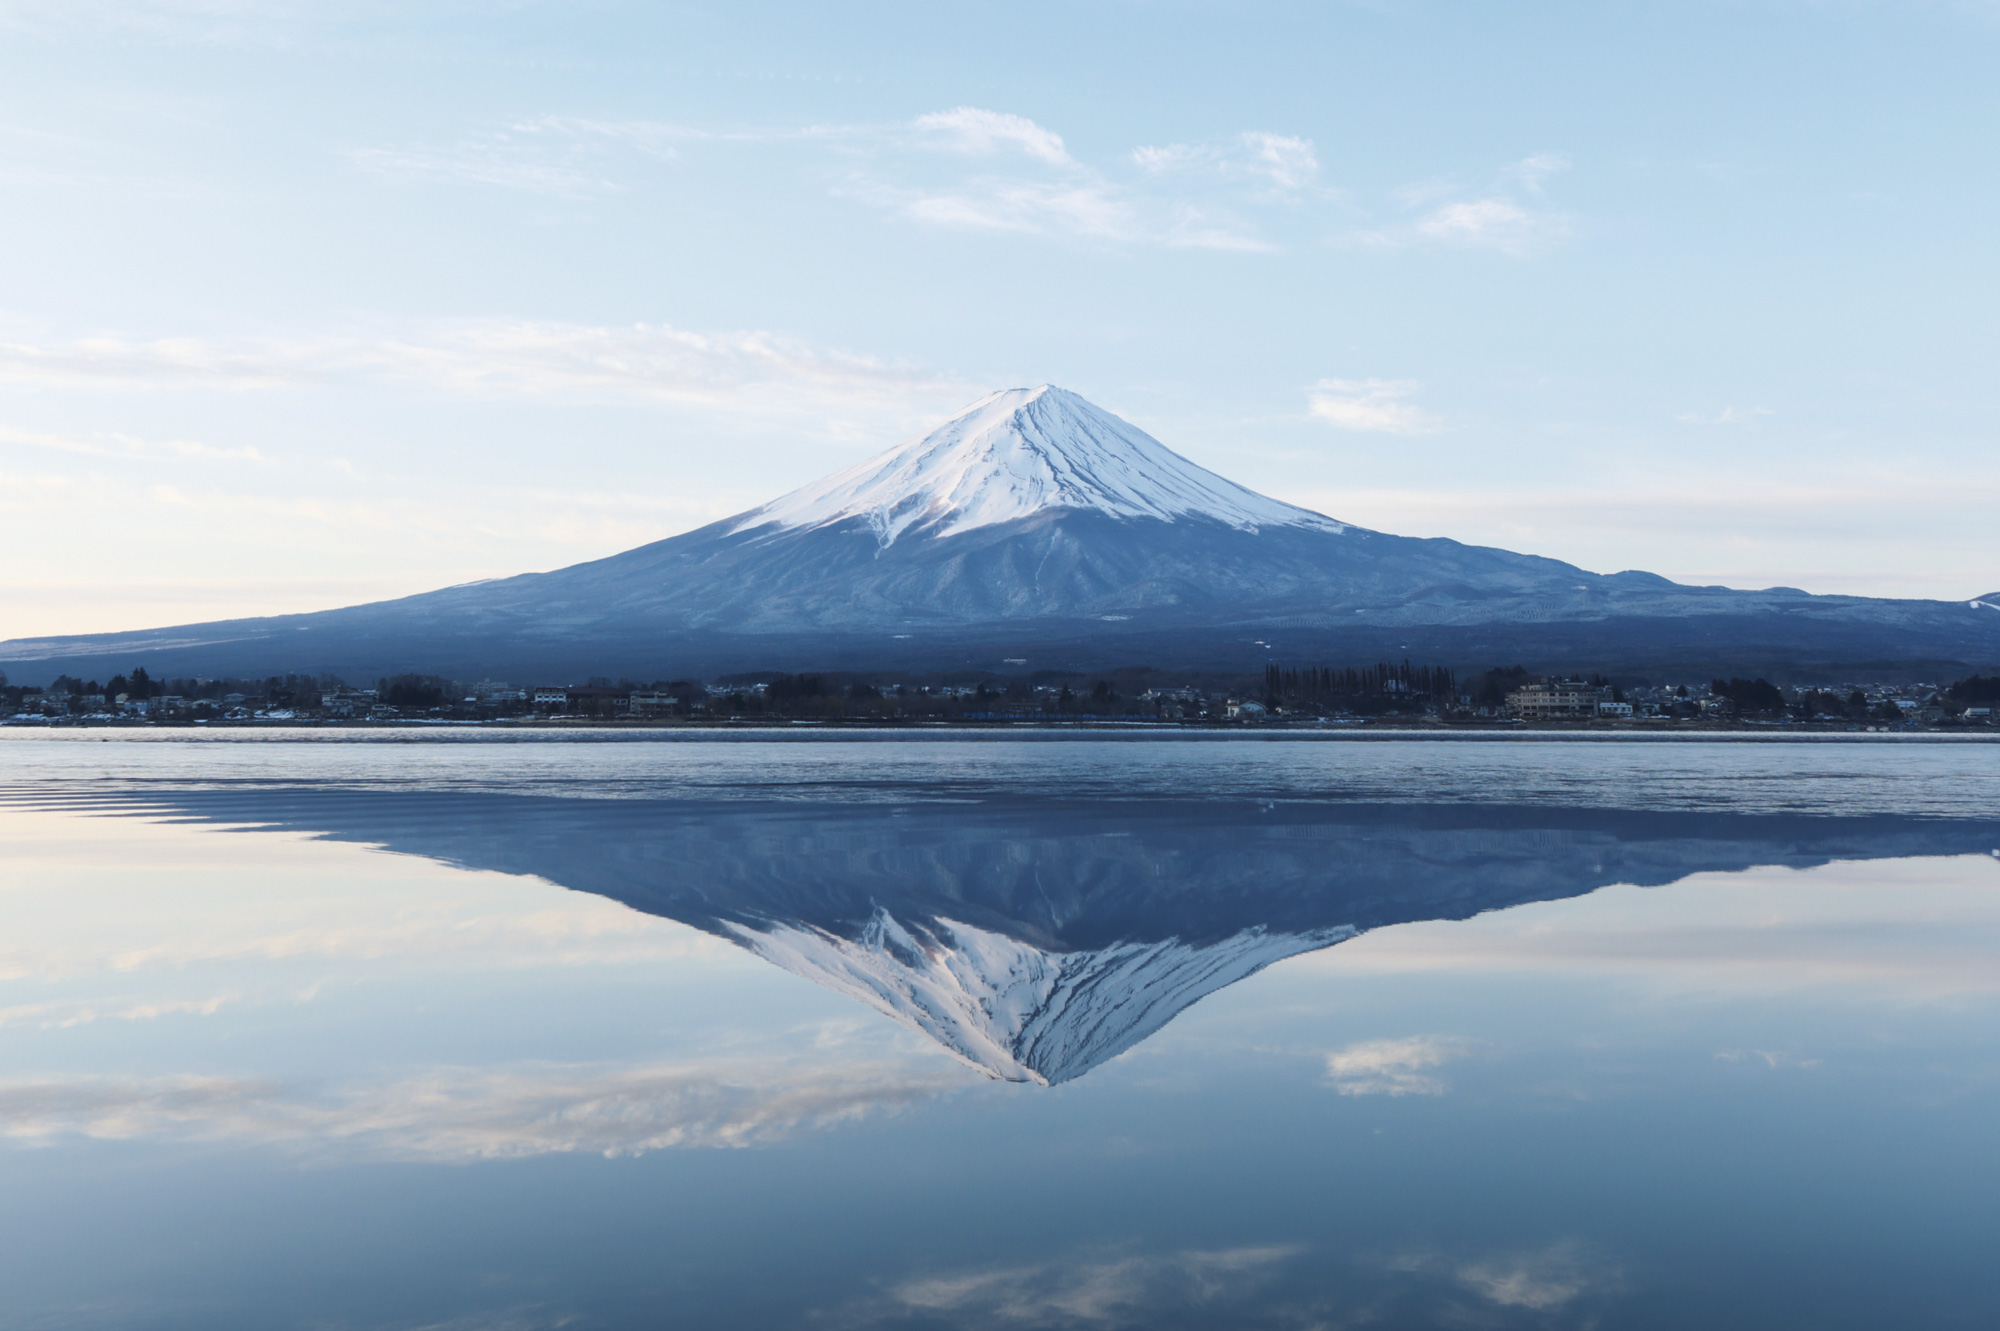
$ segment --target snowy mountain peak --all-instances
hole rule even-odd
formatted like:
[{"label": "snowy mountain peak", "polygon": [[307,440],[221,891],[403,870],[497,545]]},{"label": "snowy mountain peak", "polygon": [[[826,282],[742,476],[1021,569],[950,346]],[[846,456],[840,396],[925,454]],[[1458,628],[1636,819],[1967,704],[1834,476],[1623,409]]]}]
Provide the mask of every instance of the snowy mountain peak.
[{"label": "snowy mountain peak", "polygon": [[1072,1080],[1147,1038],[1191,1004],[1282,959],[1355,937],[1354,927],[1342,925],[1293,934],[1250,927],[1222,940],[1196,945],[1176,939],[1120,943],[1096,950],[1051,952],[996,932],[939,917],[900,922],[881,907],[852,937],[793,922],[724,926],[737,941],[770,963],[849,996],[936,1041],[959,1059],[997,1079],[1052,1084]]},{"label": "snowy mountain peak", "polygon": [[1090,509],[1121,518],[1205,518],[1250,532],[1267,526],[1295,526],[1339,533],[1344,524],[1308,510],[1268,498],[1198,466],[1125,421],[1058,387],[1000,390],[974,403],[936,429],[749,512],[731,529],[738,532],[771,526],[786,529],[814,528],[857,519],[869,524],[885,547],[909,530],[944,536],[1059,509]]}]

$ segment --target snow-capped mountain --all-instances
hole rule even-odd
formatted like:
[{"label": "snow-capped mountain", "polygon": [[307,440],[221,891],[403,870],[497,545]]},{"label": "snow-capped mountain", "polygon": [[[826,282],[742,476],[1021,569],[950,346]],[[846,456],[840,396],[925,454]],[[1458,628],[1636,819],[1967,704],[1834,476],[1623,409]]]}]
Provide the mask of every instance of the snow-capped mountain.
[{"label": "snow-capped mountain", "polygon": [[852,521],[864,524],[885,548],[909,530],[937,538],[1024,519],[1052,510],[1091,511],[1126,519],[1204,518],[1252,533],[1263,527],[1293,526],[1339,533],[1345,525],[1324,516],[1256,493],[1195,465],[1135,427],[1066,390],[1046,385],[1030,389],[1004,389],[976,402],[936,429],[731,520],[730,531],[817,529]]},{"label": "snow-capped mountain", "polygon": [[[126,787],[0,790],[38,805],[287,830],[536,879],[609,898],[727,939],[781,968],[887,1016],[995,1079],[1055,1084],[1083,1075],[1143,1041],[1196,1002],[1283,959],[1342,942],[1371,929],[1575,896],[1610,884],[1667,885],[1694,873],[1924,855],[1983,855],[2000,840],[2000,819],[1931,808],[1924,816],[1828,814],[1837,777],[1786,795],[1813,812],[1777,815],[1498,804],[1358,803],[1329,799],[1109,798],[1088,779],[982,799],[963,789],[938,802],[927,777],[890,775],[863,797],[834,782],[789,800],[647,797],[644,782],[579,780],[567,796],[517,794],[545,782],[503,769],[452,774],[453,788],[314,785],[285,778],[172,789],[153,777]],[[1609,802],[1636,797],[1616,789],[1577,795]]]},{"label": "snow-capped mountain", "polygon": [[1593,573],[1550,558],[1372,531],[1260,495],[1197,466],[1128,423],[1063,390],[1048,386],[992,393],[931,432],[744,514],[594,562],[333,611],[125,633],[0,643],[0,667],[16,679],[114,673],[142,664],[157,675],[329,672],[363,678],[411,670],[460,677],[698,676],[749,670],[1160,666],[1260,669],[1266,660],[1347,664],[1408,656],[1464,666],[1543,662],[1547,667],[1632,669],[1667,660],[1687,669],[1778,671],[1785,663],[2000,661],[2000,618],[1985,600],[1901,601],[1680,585],[1648,572]]},{"label": "snow-capped mountain", "polygon": [[1174,938],[1148,942],[1122,941],[1100,949],[1049,952],[1005,934],[941,917],[902,924],[880,906],[853,936],[802,924],[728,925],[735,938],[757,955],[922,1032],[959,1059],[997,1079],[1055,1084],[1074,1079],[1141,1042],[1201,997],[1246,978],[1276,961],[1332,945],[1356,933],[1346,924],[1302,933],[1271,932],[1256,926],[1200,946]]}]

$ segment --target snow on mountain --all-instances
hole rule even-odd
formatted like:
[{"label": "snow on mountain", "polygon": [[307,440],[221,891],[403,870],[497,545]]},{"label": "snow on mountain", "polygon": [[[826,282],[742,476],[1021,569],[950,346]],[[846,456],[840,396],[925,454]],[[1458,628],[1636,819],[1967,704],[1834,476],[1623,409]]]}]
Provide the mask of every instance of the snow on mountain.
[{"label": "snow on mountain", "polygon": [[1073,1080],[1148,1037],[1201,997],[1247,977],[1276,961],[1353,937],[1356,929],[1342,925],[1294,935],[1252,927],[1215,943],[1195,947],[1177,939],[1121,943],[1096,951],[1047,952],[1002,934],[941,918],[905,926],[879,906],[855,939],[794,923],[725,926],[744,946],[781,968],[848,996],[935,1040],[957,1057],[996,1079],[1052,1084]]},{"label": "snow on mountain", "polygon": [[17,678],[106,677],[139,662],[181,675],[382,674],[712,676],[756,671],[998,669],[1033,658],[1035,669],[1261,669],[1267,660],[1356,662],[1416,656],[1465,664],[1532,658],[1614,670],[1642,666],[1767,674],[1779,660],[1820,668],[1859,660],[1994,660],[2000,650],[2000,600],[1898,601],[1687,585],[1636,570],[1602,575],[1548,557],[1361,529],[1266,497],[1209,472],[1073,394],[1047,386],[993,393],[932,432],[759,508],[598,560],[337,610],[106,634],[0,642],[0,665]]},{"label": "snow on mountain", "polygon": [[1319,514],[1268,498],[1195,465],[1142,431],[1071,392],[1044,385],[994,392],[927,434],[913,438],[873,458],[823,478],[744,515],[730,530],[738,533],[764,527],[807,529],[858,519],[870,524],[884,548],[910,530],[943,536],[1027,517],[1048,509],[1091,509],[1122,518],[1206,517],[1246,532],[1281,525],[1340,533],[1345,525]]}]

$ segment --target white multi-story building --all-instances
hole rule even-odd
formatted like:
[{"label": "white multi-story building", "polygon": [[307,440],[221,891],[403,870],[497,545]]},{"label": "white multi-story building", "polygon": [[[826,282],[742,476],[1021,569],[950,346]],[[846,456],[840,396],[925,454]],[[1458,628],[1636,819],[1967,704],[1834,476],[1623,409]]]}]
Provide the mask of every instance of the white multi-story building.
[{"label": "white multi-story building", "polygon": [[1575,680],[1560,680],[1525,685],[1507,695],[1506,706],[1511,714],[1527,719],[1588,718],[1598,714],[1599,704],[1611,704],[1611,689]]}]

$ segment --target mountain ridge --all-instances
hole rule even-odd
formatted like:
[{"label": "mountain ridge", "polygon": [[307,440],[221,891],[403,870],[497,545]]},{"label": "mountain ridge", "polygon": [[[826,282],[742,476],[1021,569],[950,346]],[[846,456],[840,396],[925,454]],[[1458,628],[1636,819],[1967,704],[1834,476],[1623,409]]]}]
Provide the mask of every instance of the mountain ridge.
[{"label": "mountain ridge", "polygon": [[1454,665],[1490,666],[1506,658],[1567,668],[1638,667],[1674,659],[1717,670],[1767,661],[1946,660],[1983,665],[2000,660],[2000,597],[1941,602],[1688,586],[1637,569],[1602,575],[1548,557],[1370,530],[1266,497],[1206,470],[1078,395],[1048,385],[991,393],[933,430],[745,513],[599,560],[325,612],[0,643],[0,666],[22,678],[62,670],[112,673],[146,653],[160,669],[186,674],[340,673],[708,675],[764,669],[1005,669],[1040,654],[1035,668],[1101,669],[1130,664],[1256,669],[1267,659],[1355,662],[1415,651]]}]

